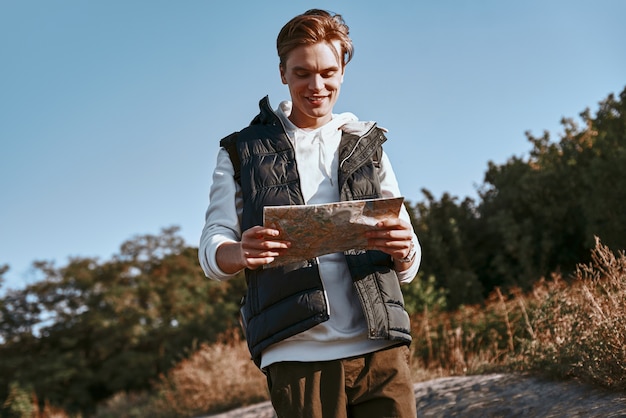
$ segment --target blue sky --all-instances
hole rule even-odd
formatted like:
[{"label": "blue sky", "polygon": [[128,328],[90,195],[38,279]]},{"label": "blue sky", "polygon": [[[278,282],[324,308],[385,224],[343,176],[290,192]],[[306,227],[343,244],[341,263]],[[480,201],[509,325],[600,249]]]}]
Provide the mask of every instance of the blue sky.
[{"label": "blue sky", "polygon": [[75,256],[110,258],[124,241],[137,235],[158,233],[163,227],[178,225],[188,245],[197,245],[208,200],[208,191],[220,138],[246,125],[256,113],[258,100],[268,94],[274,106],[289,95],[279,78],[275,39],[280,27],[295,15],[315,6],[345,15],[357,52],[348,67],[336,111],[351,111],[364,120],[376,120],[390,131],[385,149],[392,161],[404,195],[411,203],[422,200],[422,187],[440,197],[445,191],[460,198],[475,197],[489,161],[500,165],[513,156],[524,156],[531,149],[523,132],[529,131],[537,136],[548,130],[554,140],[559,139],[561,117],[576,118],[586,107],[595,112],[598,102],[626,87],[625,0],[502,0],[297,1],[201,1],[123,0],[91,1],[65,0],[0,0],[0,264],[11,265],[5,286],[17,288],[38,279],[30,267],[33,260],[54,260],[59,267]]}]

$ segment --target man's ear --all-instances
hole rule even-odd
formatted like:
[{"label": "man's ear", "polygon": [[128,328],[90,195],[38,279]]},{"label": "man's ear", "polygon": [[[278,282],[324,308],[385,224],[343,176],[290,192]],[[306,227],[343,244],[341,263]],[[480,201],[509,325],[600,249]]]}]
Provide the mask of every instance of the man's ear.
[{"label": "man's ear", "polygon": [[285,74],[284,68],[282,64],[279,64],[279,69],[282,83],[286,85],[287,84],[288,84],[286,79]]}]

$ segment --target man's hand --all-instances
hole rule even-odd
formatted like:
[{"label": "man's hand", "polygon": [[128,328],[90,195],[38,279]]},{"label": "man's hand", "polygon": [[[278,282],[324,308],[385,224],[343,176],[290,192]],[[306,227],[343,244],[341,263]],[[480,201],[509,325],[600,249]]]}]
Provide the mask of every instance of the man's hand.
[{"label": "man's hand", "polygon": [[413,230],[411,225],[402,219],[396,218],[391,219],[386,219],[381,221],[376,225],[377,229],[366,233],[368,240],[368,249],[381,251],[390,255],[397,263],[401,264],[402,269],[408,268],[413,260],[398,263],[400,260],[409,258],[413,250]]},{"label": "man's hand", "polygon": [[243,233],[240,242],[233,242],[221,244],[217,251],[216,258],[219,267],[226,273],[234,273],[239,271],[244,268],[255,269],[270,263],[287,249],[291,246],[291,242],[274,239],[279,235],[279,230],[258,226],[254,226]]}]

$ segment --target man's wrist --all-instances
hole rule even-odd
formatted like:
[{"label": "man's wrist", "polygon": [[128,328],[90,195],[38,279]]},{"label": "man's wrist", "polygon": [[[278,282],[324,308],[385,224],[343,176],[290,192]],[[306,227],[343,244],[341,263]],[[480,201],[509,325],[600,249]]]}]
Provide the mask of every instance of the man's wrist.
[{"label": "man's wrist", "polygon": [[408,252],[407,256],[404,257],[399,259],[393,259],[396,261],[402,263],[412,263],[415,258],[417,252],[414,245],[413,241],[411,241],[411,245]]}]

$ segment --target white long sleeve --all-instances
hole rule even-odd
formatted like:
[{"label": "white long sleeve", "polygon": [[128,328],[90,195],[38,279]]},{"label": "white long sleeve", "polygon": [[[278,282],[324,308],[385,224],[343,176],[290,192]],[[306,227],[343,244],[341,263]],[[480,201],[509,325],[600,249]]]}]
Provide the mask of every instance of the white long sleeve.
[{"label": "white long sleeve", "polygon": [[209,204],[205,218],[205,224],[200,238],[199,249],[199,258],[200,264],[207,277],[217,280],[225,280],[237,275],[224,273],[219,267],[216,260],[217,248],[224,242],[240,242],[242,230],[240,226],[243,203],[240,187],[234,179],[234,169],[227,151],[221,147],[218,153],[216,166],[213,173],[213,180],[209,195]]},{"label": "white long sleeve", "polygon": [[[384,151],[381,160],[381,168],[379,172],[382,193],[383,197],[397,197],[401,195],[396,177],[387,154]],[[399,281],[402,283],[408,283],[413,280],[418,271],[421,259],[421,246],[415,232],[413,232],[413,244],[416,251],[415,260],[408,269],[397,273]],[[404,205],[403,204],[399,217],[410,224],[411,222],[410,217]]]}]

